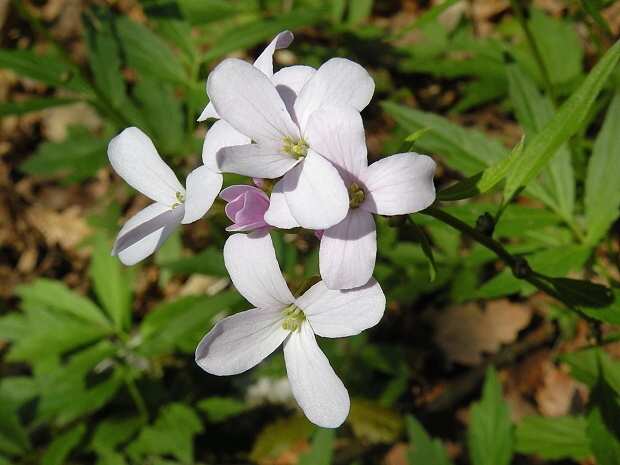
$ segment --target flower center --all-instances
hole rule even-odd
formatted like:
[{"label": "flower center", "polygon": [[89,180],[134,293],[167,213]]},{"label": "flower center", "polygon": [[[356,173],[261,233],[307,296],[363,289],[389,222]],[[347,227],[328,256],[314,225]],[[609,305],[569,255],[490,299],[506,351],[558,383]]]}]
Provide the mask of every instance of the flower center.
[{"label": "flower center", "polygon": [[282,329],[294,332],[298,329],[302,321],[306,319],[304,312],[298,307],[294,304],[293,304],[283,310],[286,318],[282,325]]},{"label": "flower center", "polygon": [[303,140],[301,140],[295,144],[291,138],[287,136],[281,140],[287,145],[282,145],[282,150],[293,155],[298,159],[307,156],[307,150],[310,146]]},{"label": "flower center", "polygon": [[173,203],[171,208],[174,210],[177,207],[181,204],[185,203],[185,199],[184,195],[180,192],[176,192],[176,194],[175,194],[178,201],[178,202]]},{"label": "flower center", "polygon": [[361,203],[365,200],[365,193],[363,189],[354,182],[348,189],[349,198],[349,202],[350,208],[355,209],[359,207]]}]

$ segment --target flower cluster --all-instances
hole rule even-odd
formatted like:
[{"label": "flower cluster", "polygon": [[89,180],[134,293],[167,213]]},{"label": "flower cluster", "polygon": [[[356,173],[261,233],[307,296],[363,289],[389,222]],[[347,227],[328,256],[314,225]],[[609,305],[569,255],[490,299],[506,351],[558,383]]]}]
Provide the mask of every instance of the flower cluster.
[{"label": "flower cluster", "polygon": [[[136,263],[154,251],[178,225],[201,219],[219,194],[226,203],[225,212],[233,223],[227,231],[251,233],[231,235],[224,247],[225,264],[236,289],[256,308],[222,319],[201,341],[196,351],[196,361],[205,371],[218,375],[234,375],[252,368],[282,344],[291,390],[301,409],[312,422],[325,427],[337,427],[346,419],[349,408],[349,394],[315,341],[315,335],[334,338],[354,335],[379,323],[385,308],[385,296],[372,276],[376,258],[376,229],[372,214],[399,215],[412,213],[428,207],[436,198],[432,180],[436,165],[430,157],[413,153],[399,153],[369,165],[361,112],[370,101],[374,90],[373,80],[360,65],[345,59],[333,58],[316,70],[307,66],[291,66],[273,73],[273,51],[289,46],[294,36],[288,31],[279,34],[253,65],[238,59],[225,59],[209,76],[206,87],[210,102],[199,119],[218,118],[206,135],[202,152],[203,165],[189,174],[185,190],[157,153],[149,138],[136,128],[127,129],[111,141],[108,152],[113,167],[129,184],[155,201],[128,221],[118,235],[113,251],[126,264]],[[294,297],[280,272],[268,228],[290,229],[298,227],[315,230],[320,240],[319,265],[321,280],[304,293]],[[252,176],[256,187],[245,185],[231,186],[221,191],[223,172]]]}]

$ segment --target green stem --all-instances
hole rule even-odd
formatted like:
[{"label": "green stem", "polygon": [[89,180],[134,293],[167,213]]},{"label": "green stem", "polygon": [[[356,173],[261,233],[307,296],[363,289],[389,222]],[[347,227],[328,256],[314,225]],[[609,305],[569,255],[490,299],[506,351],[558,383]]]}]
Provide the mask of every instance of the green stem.
[{"label": "green stem", "polygon": [[144,425],[147,425],[149,421],[149,417],[148,410],[146,406],[145,402],[134,381],[130,374],[125,377],[125,382],[127,386],[129,392],[136,405],[141,420]]},{"label": "green stem", "polygon": [[536,44],[533,34],[525,17],[518,4],[517,0],[510,0],[512,9],[524,32],[528,41],[537,65],[541,74],[546,92],[556,109],[558,108],[558,103],[545,65],[539,50]]}]

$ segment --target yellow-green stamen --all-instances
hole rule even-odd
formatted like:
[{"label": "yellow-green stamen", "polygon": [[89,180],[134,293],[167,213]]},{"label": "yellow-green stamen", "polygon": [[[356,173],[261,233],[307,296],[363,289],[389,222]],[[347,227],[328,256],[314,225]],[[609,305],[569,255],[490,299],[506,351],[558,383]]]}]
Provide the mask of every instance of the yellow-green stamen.
[{"label": "yellow-green stamen", "polygon": [[303,311],[298,307],[294,304],[293,304],[283,310],[286,319],[282,324],[282,328],[289,331],[294,332],[298,329],[301,323],[306,317]]},{"label": "yellow-green stamen", "polygon": [[281,140],[287,145],[282,145],[282,150],[293,155],[298,159],[307,156],[307,150],[310,146],[303,140],[301,140],[295,144],[291,138],[287,136]]},{"label": "yellow-green stamen", "polygon": [[350,208],[355,209],[359,207],[361,203],[365,200],[365,193],[363,189],[354,182],[348,189],[349,198],[350,200],[349,202]]},{"label": "yellow-green stamen", "polygon": [[175,194],[178,201],[178,202],[173,203],[171,207],[173,210],[181,204],[185,203],[185,199],[184,195],[180,192],[177,191],[176,194]]}]

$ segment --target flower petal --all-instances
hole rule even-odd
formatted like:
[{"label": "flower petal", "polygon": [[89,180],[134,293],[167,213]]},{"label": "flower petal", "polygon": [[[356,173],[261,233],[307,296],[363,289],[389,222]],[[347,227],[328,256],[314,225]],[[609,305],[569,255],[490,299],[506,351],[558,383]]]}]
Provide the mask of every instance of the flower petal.
[{"label": "flower petal", "polygon": [[273,187],[270,199],[270,206],[264,216],[265,221],[270,225],[276,227],[276,228],[289,229],[295,228],[300,226],[293,217],[284,196],[282,185],[284,181],[280,180]]},{"label": "flower petal", "polygon": [[235,130],[229,123],[223,120],[219,120],[213,124],[207,133],[203,144],[202,157],[203,163],[213,171],[220,172],[217,162],[216,154],[221,148],[229,146],[240,146],[252,143],[251,139]]},{"label": "flower petal", "polygon": [[382,317],[386,306],[386,299],[380,286],[375,279],[371,278],[364,286],[358,288],[346,290],[329,290],[322,281],[316,284],[296,300],[295,304],[304,311],[308,321],[317,335],[330,338],[351,336],[376,325]]},{"label": "flower petal", "polygon": [[271,80],[283,101],[294,122],[297,123],[294,108],[294,104],[298,94],[306,83],[316,72],[314,68],[302,65],[296,65],[283,68],[274,74]]},{"label": "flower petal", "polygon": [[360,180],[367,189],[365,199],[359,208],[383,215],[396,215],[413,213],[423,209],[432,204],[435,199],[435,188],[433,182],[433,176],[436,165],[432,158],[414,153],[401,153],[387,157],[372,164],[361,174]]},{"label": "flower petal", "polygon": [[296,166],[287,173],[282,180],[282,185],[285,198],[293,217],[302,227],[310,229],[326,229],[342,221],[348,212],[349,206],[348,192],[337,170],[325,159],[310,149],[303,162]]},{"label": "flower petal", "polygon": [[299,130],[291,118],[280,96],[268,77],[255,67],[244,61],[236,59],[226,59],[216,67],[214,71],[209,75],[207,83],[207,92],[216,110],[222,118],[229,122],[235,129],[260,144],[263,140],[281,141],[287,136],[299,140]]},{"label": "flower petal", "polygon": [[223,253],[226,267],[233,282],[238,291],[251,303],[258,308],[282,308],[292,303],[294,299],[280,271],[272,242],[267,230],[261,230],[248,234],[235,234],[229,237],[225,244]]},{"label": "flower petal", "polygon": [[195,357],[197,364],[207,372],[217,375],[232,375],[241,373],[253,367],[273,352],[284,340],[290,332],[281,328],[284,318],[283,308],[258,308],[235,314],[220,321],[214,327],[201,341],[197,347]]},{"label": "flower petal", "polygon": [[[173,210],[167,205],[160,203],[154,203],[140,211],[126,222],[118,234],[112,254],[117,253],[121,262],[128,266],[135,264],[142,260],[154,252],[181,223],[184,213],[184,204],[180,205]],[[126,239],[133,244],[123,247],[121,240],[127,234],[132,234]]]},{"label": "flower petal", "polygon": [[112,139],[108,147],[108,157],[113,168],[128,184],[154,201],[164,203],[169,207],[175,202],[177,192],[184,194],[185,190],[176,177],[174,173],[161,158],[149,137],[136,127],[131,127],[126,129],[117,136]]},{"label": "flower petal", "polygon": [[201,122],[206,120],[210,118],[215,118],[219,119],[220,117],[218,113],[215,110],[212,103],[210,102],[209,102],[201,114],[198,118],[197,121]]},{"label": "flower petal", "polygon": [[327,105],[313,112],[308,121],[305,133],[309,145],[317,152],[335,166],[347,187],[356,182],[362,171],[368,166],[364,127],[359,112],[351,106],[345,105]]},{"label": "flower petal", "polygon": [[332,104],[347,104],[360,111],[367,106],[371,99],[374,91],[374,82],[366,70],[358,64],[344,58],[333,58],[322,65],[299,93],[294,106],[300,128],[304,128],[312,112],[325,105]]},{"label": "flower petal", "polygon": [[262,72],[268,77],[271,78],[273,74],[273,55],[276,50],[288,47],[294,38],[293,34],[287,30],[277,35],[261,54],[254,62],[254,66]]},{"label": "flower petal", "polygon": [[252,177],[273,179],[281,176],[300,162],[279,149],[275,149],[271,146],[264,146],[257,144],[244,145],[229,147],[225,147],[219,150],[217,154],[217,166],[221,172],[239,174]]},{"label": "flower petal", "polygon": [[221,188],[223,181],[223,174],[215,172],[203,165],[190,172],[186,181],[187,186],[185,203],[185,214],[182,222],[185,224],[191,223],[203,217],[211,207]]},{"label": "flower petal", "polygon": [[360,209],[350,209],[345,219],[336,225],[325,230],[320,243],[319,256],[320,273],[324,283],[330,289],[348,289],[361,286],[367,283],[371,277],[374,269],[377,251],[376,238],[376,227],[371,213]]},{"label": "flower petal", "polygon": [[291,389],[296,400],[306,416],[310,421],[319,426],[329,428],[335,428],[341,425],[347,417],[350,407],[350,401],[348,393],[344,385],[333,370],[327,358],[318,346],[311,328],[309,324],[302,323],[299,330],[291,333],[289,338],[284,343],[284,357]]}]

